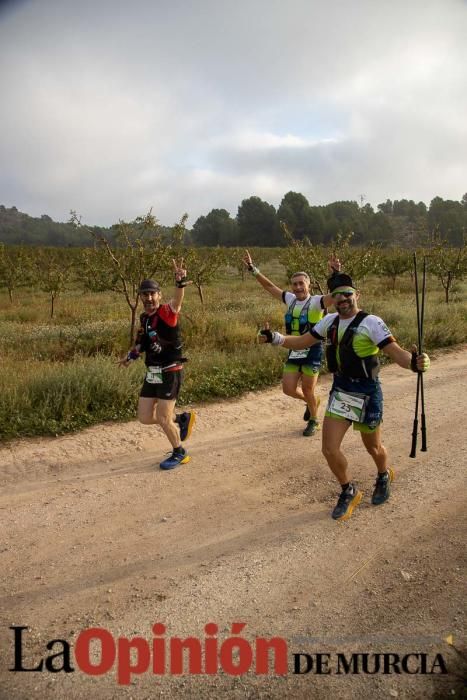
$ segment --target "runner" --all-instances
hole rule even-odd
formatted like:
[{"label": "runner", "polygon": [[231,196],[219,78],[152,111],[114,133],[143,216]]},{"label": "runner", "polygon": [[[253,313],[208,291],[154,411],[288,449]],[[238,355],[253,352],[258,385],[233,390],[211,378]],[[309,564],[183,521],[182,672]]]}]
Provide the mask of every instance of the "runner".
[{"label": "runner", "polygon": [[190,436],[195,420],[195,412],[184,412],[175,417],[175,405],[182,383],[182,346],[179,325],[179,314],[184,296],[184,289],[187,284],[187,276],[183,258],[178,264],[174,259],[175,289],[173,299],[168,304],[161,304],[161,289],[158,283],[150,279],[142,280],[139,291],[144,308],[134,347],[118,363],[123,366],[127,366],[144,352],[147,369],[138,404],[138,419],[142,424],[150,425],[159,424],[173,448],[171,455],[160,463],[160,468],[166,470],[172,469],[189,461],[190,457],[181,444]]},{"label": "runner", "polygon": [[328,283],[331,294],[335,301],[337,312],[328,315],[315,325],[311,331],[300,337],[285,336],[267,329],[261,331],[260,342],[269,342],[292,349],[300,349],[326,340],[326,353],[328,368],[334,375],[323,426],[322,450],[329,466],[339,482],[342,490],[332,514],[335,520],[347,520],[362,498],[362,493],[352,480],[347,460],[341,449],[341,443],[351,424],[360,433],[363,443],[375,463],[378,473],[372,497],[372,505],[382,505],[389,497],[395,470],[389,465],[387,452],[381,441],[381,427],[383,411],[383,401],[380,383],[378,378],[379,366],[378,354],[380,349],[402,368],[422,372],[429,368],[429,357],[424,353],[418,356],[414,345],[411,353],[400,347],[381,318],[364,312],[358,308],[359,292],[348,275],[342,273],[331,277]]},{"label": "runner", "polygon": [[[250,253],[246,249],[243,262],[259,283],[270,295],[286,304],[285,325],[287,334],[298,336],[308,332],[324,316],[324,309],[334,304],[331,294],[310,296],[310,287],[311,283],[309,275],[302,271],[294,273],[291,278],[292,292],[282,290],[261,273],[252,260]],[[319,425],[318,414],[319,399],[316,395],[316,387],[322,360],[323,348],[321,342],[313,347],[303,346],[303,349],[290,351],[283,369],[282,387],[283,393],[306,403],[305,413],[303,417],[307,424],[303,432],[303,436],[312,436],[316,431]],[[341,267],[338,259],[332,256],[329,262],[330,271],[338,272]]]}]

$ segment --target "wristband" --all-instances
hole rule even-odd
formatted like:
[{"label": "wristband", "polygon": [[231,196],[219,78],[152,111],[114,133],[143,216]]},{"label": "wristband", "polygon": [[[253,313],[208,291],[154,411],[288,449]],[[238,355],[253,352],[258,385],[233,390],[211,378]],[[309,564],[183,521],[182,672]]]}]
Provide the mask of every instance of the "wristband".
[{"label": "wristband", "polygon": [[273,332],[272,344],[275,345],[283,345],[285,341],[285,336],[278,332]]},{"label": "wristband", "polygon": [[274,345],[283,345],[285,340],[285,336],[278,332],[271,331],[270,329],[264,329],[259,331],[258,335],[264,336],[266,339],[266,343],[270,343]]},{"label": "wristband", "polygon": [[137,350],[130,350],[127,355],[127,361],[133,361],[139,358],[140,354]]},{"label": "wristband", "polygon": [[411,358],[409,368],[412,371],[416,373],[418,372],[417,365],[417,354],[416,352],[412,352],[411,354]]},{"label": "wristband", "polygon": [[254,277],[256,277],[260,272],[259,268],[253,265],[252,264],[250,268],[249,266],[249,270]]},{"label": "wristband", "polygon": [[188,283],[187,281],[187,277],[185,276],[178,280],[179,279],[175,279],[175,284],[176,288],[182,288],[186,287]]}]

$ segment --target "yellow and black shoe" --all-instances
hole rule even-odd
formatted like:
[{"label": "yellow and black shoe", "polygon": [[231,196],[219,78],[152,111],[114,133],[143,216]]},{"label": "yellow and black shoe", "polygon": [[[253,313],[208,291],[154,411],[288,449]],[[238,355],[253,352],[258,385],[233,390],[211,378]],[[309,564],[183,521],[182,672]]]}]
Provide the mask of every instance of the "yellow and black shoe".
[{"label": "yellow and black shoe", "polygon": [[314,435],[319,426],[319,425],[318,421],[314,419],[310,419],[307,424],[302,434],[305,436],[310,436]]},{"label": "yellow and black shoe", "polygon": [[351,483],[346,490],[341,492],[336,505],[332,513],[332,518],[336,520],[344,521],[350,518],[355,508],[361,501],[363,496],[362,492],[357,489],[355,485]]},{"label": "yellow and black shoe", "polygon": [[183,447],[177,447],[179,448],[174,448],[173,452],[164,460],[160,464],[160,468],[164,470],[170,470],[175,468],[182,464],[185,464],[190,461],[190,457],[187,453]]},{"label": "yellow and black shoe", "polygon": [[380,505],[387,501],[390,495],[392,481],[394,480],[395,474],[393,469],[389,468],[385,473],[379,474],[375,483],[375,487],[372,496],[372,505]]},{"label": "yellow and black shoe", "polygon": [[190,436],[195,423],[196,418],[196,414],[192,411],[193,412],[185,412],[178,415],[176,421],[178,423],[180,430],[180,438],[182,442],[188,439]]}]

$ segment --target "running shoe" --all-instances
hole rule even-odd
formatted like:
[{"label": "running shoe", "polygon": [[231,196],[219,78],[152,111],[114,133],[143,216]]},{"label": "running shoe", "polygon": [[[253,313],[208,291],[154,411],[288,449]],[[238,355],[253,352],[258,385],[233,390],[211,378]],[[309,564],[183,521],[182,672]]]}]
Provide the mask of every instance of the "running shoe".
[{"label": "running shoe", "polygon": [[312,419],[310,419],[305,429],[304,429],[302,434],[305,436],[310,436],[314,435],[319,426],[319,424],[316,420]]},{"label": "running shoe", "polygon": [[160,468],[164,470],[168,470],[173,469],[177,467],[181,464],[184,464],[190,461],[190,457],[187,453],[183,448],[179,448],[178,450],[174,450],[169,457],[164,460],[160,463]]},{"label": "running shoe", "polygon": [[375,483],[375,487],[372,496],[372,505],[380,505],[387,501],[390,495],[390,486],[395,476],[393,468],[389,468],[388,471],[383,474],[379,474]]},{"label": "running shoe", "polygon": [[196,418],[195,412],[184,412],[177,416],[178,420],[175,421],[179,424],[180,432],[180,438],[182,442],[186,440],[190,437]]},{"label": "running shoe", "polygon": [[355,507],[359,504],[362,499],[363,493],[358,490],[354,484],[350,484],[348,488],[340,494],[336,505],[332,513],[332,519],[344,521],[350,518]]},{"label": "running shoe", "polygon": [[[307,422],[311,419],[311,413],[309,408],[307,404],[303,417],[303,420]],[[319,408],[320,402],[320,397],[317,397],[317,409]]]}]

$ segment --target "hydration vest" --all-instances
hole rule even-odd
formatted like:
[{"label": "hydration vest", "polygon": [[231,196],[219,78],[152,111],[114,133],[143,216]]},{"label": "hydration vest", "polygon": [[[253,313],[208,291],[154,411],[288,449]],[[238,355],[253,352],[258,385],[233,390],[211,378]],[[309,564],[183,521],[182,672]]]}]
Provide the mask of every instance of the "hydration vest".
[{"label": "hydration vest", "polygon": [[[378,375],[380,367],[380,362],[377,354],[362,358],[357,355],[353,348],[353,339],[355,331],[361,323],[369,314],[360,310],[347,327],[340,342],[338,340],[338,334],[339,316],[336,317],[327,331],[326,348],[326,358],[329,371],[333,373],[339,373],[346,377],[354,379],[375,379]],[[337,360],[337,352],[339,348],[339,364]]]},{"label": "hydration vest", "polygon": [[172,326],[167,325],[157,312],[152,315],[142,314],[140,318],[141,325],[140,332],[140,336],[141,350],[146,352],[145,364],[149,366],[154,365],[164,365],[181,360],[182,352],[182,345],[179,324]]},{"label": "hydration vest", "polygon": [[[311,302],[311,296],[301,309],[298,319],[299,329],[298,327],[298,334],[301,335],[311,330],[322,317],[322,312],[319,312],[319,316],[315,322],[311,322],[309,318],[309,309]],[[293,334],[297,329],[293,329],[292,326],[293,320],[297,320],[297,318],[293,316],[293,311],[298,299],[294,299],[290,306],[289,306],[285,315],[285,326],[287,335]]]}]

